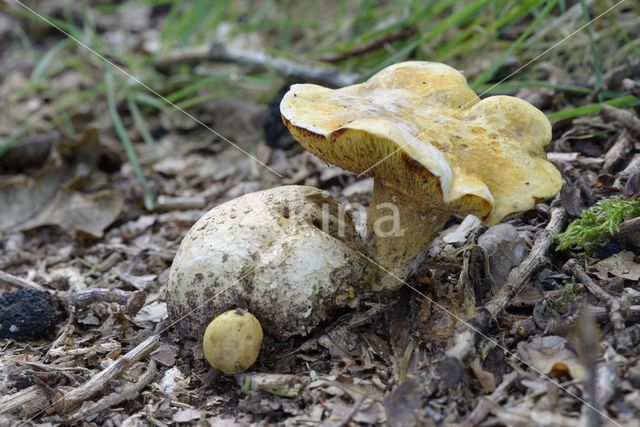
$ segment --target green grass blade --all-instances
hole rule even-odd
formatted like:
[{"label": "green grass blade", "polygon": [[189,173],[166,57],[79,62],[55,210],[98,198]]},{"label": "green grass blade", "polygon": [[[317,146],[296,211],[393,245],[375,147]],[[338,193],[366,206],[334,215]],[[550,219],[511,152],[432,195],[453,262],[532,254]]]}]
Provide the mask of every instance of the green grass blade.
[{"label": "green grass blade", "polygon": [[44,74],[52,60],[66,47],[70,44],[71,40],[69,39],[64,39],[55,45],[50,49],[46,53],[37,63],[33,69],[29,80],[33,83],[37,83],[43,78]]},{"label": "green grass blade", "polygon": [[492,22],[482,31],[465,41],[459,41],[454,39],[444,45],[436,54],[437,61],[444,61],[458,54],[468,52],[477,44],[489,35],[497,36],[500,30],[507,25],[512,25],[517,22],[547,0],[525,0],[527,1],[518,2],[516,7],[512,8],[503,16]]},{"label": "green grass blade", "polygon": [[407,43],[403,48],[380,63],[367,73],[364,79],[367,79],[384,68],[394,63],[398,62],[407,58],[414,49],[446,31],[453,26],[462,24],[474,16],[477,12],[488,4],[491,0],[476,0],[471,3],[449,15],[448,17],[437,22],[435,26],[428,32],[416,38],[412,41]]},{"label": "green grass blade", "polygon": [[133,96],[129,93],[127,96],[128,107],[134,121],[136,128],[149,148],[156,154],[157,151],[155,140],[152,136],[149,130],[145,120],[137,105]]},{"label": "green grass blade", "polygon": [[21,124],[21,125],[14,129],[14,130],[6,139],[2,145],[0,145],[0,157],[2,157],[9,149],[15,145],[18,141],[26,132],[30,124],[29,118]]},{"label": "green grass blade", "polygon": [[621,108],[638,105],[640,104],[640,99],[639,99],[632,95],[628,95],[622,97],[607,101],[603,103],[597,103],[589,104],[579,107],[570,108],[556,112],[548,114],[547,117],[550,120],[556,120],[574,118],[582,116],[595,114],[599,113],[603,104]]},{"label": "green grass blade", "polygon": [[521,35],[501,54],[494,60],[492,64],[475,79],[470,86],[475,88],[489,81],[507,58],[513,54],[526,40],[541,23],[556,5],[559,0],[550,0],[545,7],[540,13]]},{"label": "green grass blade", "polygon": [[153,195],[141,167],[138,157],[132,144],[128,136],[121,118],[117,110],[117,106],[115,92],[114,76],[110,68],[105,68],[104,77],[106,90],[108,109],[116,132],[125,150],[128,160],[132,165],[136,175],[143,190],[144,196],[144,204],[146,209],[150,211],[154,209],[154,200]]},{"label": "green grass blade", "polygon": [[166,100],[167,99],[172,102],[177,102],[192,94],[196,92],[200,89],[209,85],[216,82],[225,82],[230,78],[230,74],[226,73],[222,75],[216,75],[208,77],[196,79],[194,82],[166,96]]},{"label": "green grass blade", "polygon": [[133,96],[138,102],[159,110],[162,111],[166,110],[167,104],[164,102],[153,96],[148,95],[147,93],[139,92],[135,92]]},{"label": "green grass blade", "polygon": [[[602,71],[601,60],[600,56],[591,25],[588,25],[585,30],[589,39],[591,52],[592,52],[593,61],[592,65],[595,78],[596,86],[596,90],[600,91],[599,90],[602,86]],[[588,8],[584,0],[580,0],[580,4],[582,8],[583,12],[583,16],[586,23],[590,23],[591,19]],[[602,101],[601,94],[598,93],[599,100]]]}]

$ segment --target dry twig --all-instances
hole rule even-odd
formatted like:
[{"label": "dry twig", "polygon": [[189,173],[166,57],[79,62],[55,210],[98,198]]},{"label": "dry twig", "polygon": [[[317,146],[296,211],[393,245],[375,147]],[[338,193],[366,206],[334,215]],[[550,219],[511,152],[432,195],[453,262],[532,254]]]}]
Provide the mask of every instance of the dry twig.
[{"label": "dry twig", "polygon": [[305,82],[321,84],[333,87],[349,86],[357,82],[361,78],[359,74],[343,72],[334,68],[307,65],[261,52],[232,48],[219,44],[211,44],[173,50],[156,58],[155,65],[159,68],[166,68],[177,63],[193,62],[206,60],[232,63],[247,67],[266,69],[273,69],[290,82]]},{"label": "dry twig", "polygon": [[1,270],[0,271],[0,282],[5,282],[11,285],[22,288],[29,288],[44,292],[49,292],[45,288],[38,284],[30,280],[21,278],[19,277]]},{"label": "dry twig", "polygon": [[[561,231],[564,225],[566,214],[562,208],[552,208],[551,213],[551,218],[546,228],[539,233],[529,254],[521,264],[510,272],[506,282],[484,307],[479,308],[476,315],[469,321],[477,330],[484,331],[493,317],[497,317],[506,307],[513,297],[519,294],[536,271],[546,263],[546,254],[554,241],[554,235]],[[447,356],[463,361],[473,352],[478,335],[466,325],[460,325],[456,331],[453,341],[454,345],[447,350]]]},{"label": "dry twig", "polygon": [[116,303],[126,307],[127,314],[133,315],[139,311],[144,304],[147,294],[143,291],[137,291],[131,292],[118,289],[96,288],[86,290],[69,292],[65,295],[64,300],[67,309],[73,308],[78,309],[83,309],[93,303],[99,302]]},{"label": "dry twig", "polygon": [[145,373],[134,383],[127,382],[121,389],[102,398],[98,401],[90,406],[80,409],[72,416],[77,419],[89,419],[102,411],[128,400],[135,399],[144,387],[146,387],[153,379],[157,371],[154,359],[150,359],[150,360]]},{"label": "dry twig", "polygon": [[57,409],[59,413],[67,413],[73,410],[92,397],[106,388],[109,382],[126,370],[137,361],[151,353],[159,344],[159,335],[152,335],[134,348],[80,386],[66,393],[56,404]]},{"label": "dry twig", "polygon": [[628,331],[625,328],[625,321],[622,312],[622,306],[619,299],[608,294],[597,285],[594,280],[590,278],[582,267],[578,263],[576,259],[571,259],[563,266],[563,270],[573,275],[579,282],[583,284],[590,293],[599,300],[605,303],[609,312],[609,318],[612,324],[614,330],[615,344],[616,349],[624,353],[628,351],[632,348],[632,341]]},{"label": "dry twig", "polygon": [[0,414],[11,413],[11,412],[20,411],[25,415],[29,416],[41,410],[49,404],[48,398],[42,386],[34,385],[23,389],[15,393],[4,396],[0,399]]}]

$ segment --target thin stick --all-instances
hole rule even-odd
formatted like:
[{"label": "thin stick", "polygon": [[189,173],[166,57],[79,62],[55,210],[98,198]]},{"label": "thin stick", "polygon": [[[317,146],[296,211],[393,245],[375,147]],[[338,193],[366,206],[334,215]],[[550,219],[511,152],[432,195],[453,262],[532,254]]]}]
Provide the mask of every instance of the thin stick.
[{"label": "thin stick", "polygon": [[39,411],[49,403],[45,390],[40,385],[33,385],[15,393],[4,396],[0,399],[0,414],[10,413],[16,411],[22,411],[23,413],[30,414]]},{"label": "thin stick", "polygon": [[300,63],[267,54],[263,52],[245,50],[228,47],[222,44],[212,44],[174,50],[157,57],[154,64],[159,68],[165,68],[177,63],[194,62],[205,60],[234,63],[243,66],[264,69],[273,69],[286,79],[292,82],[307,82],[321,84],[333,87],[340,87],[352,85],[362,77],[358,74],[343,72],[334,68],[315,66]]},{"label": "thin stick", "polygon": [[630,350],[633,346],[631,337],[629,333],[625,328],[625,323],[619,298],[613,297],[600,288],[593,279],[590,278],[582,267],[578,263],[576,259],[571,259],[563,266],[563,270],[571,274],[581,283],[585,286],[589,292],[599,300],[605,303],[609,312],[609,318],[614,330],[615,345],[616,349],[624,353]]},{"label": "thin stick", "polygon": [[22,288],[29,288],[44,292],[50,292],[40,285],[30,280],[21,278],[1,270],[0,271],[0,282],[5,282],[14,286]]},{"label": "thin stick", "polygon": [[56,403],[59,413],[67,413],[78,407],[85,401],[89,399],[106,388],[109,382],[126,370],[133,364],[149,354],[156,349],[159,343],[159,335],[152,335],[109,366],[94,376],[84,384],[70,391]]},{"label": "thin stick", "polygon": [[[529,281],[532,275],[546,263],[546,254],[553,243],[555,234],[561,231],[564,225],[566,214],[563,208],[552,208],[551,217],[547,227],[539,233],[529,254],[521,264],[510,272],[506,282],[485,306],[478,309],[476,314],[469,322],[481,330],[486,329],[491,319],[496,317],[505,309],[512,298],[519,294]],[[447,350],[447,356],[457,358],[462,361],[470,355],[475,347],[475,343],[478,335],[464,324],[456,330],[453,341],[454,345]]]},{"label": "thin stick", "polygon": [[87,419],[96,415],[102,411],[128,400],[131,400],[137,397],[141,390],[147,386],[153,379],[157,371],[155,363],[153,359],[151,359],[145,373],[134,383],[127,382],[119,391],[109,394],[90,406],[82,409],[73,414],[73,418],[80,419]]}]

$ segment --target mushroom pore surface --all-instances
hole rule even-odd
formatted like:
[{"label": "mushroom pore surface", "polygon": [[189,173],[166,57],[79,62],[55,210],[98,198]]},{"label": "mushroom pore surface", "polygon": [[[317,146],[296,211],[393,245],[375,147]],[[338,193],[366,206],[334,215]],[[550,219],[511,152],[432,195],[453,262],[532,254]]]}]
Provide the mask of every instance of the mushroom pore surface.
[{"label": "mushroom pore surface", "polygon": [[358,252],[363,249],[350,217],[338,202],[326,192],[307,186],[285,186],[244,195],[215,207],[195,223],[182,242],[171,267],[167,296],[168,313],[172,320],[182,319],[174,326],[181,336],[199,340],[207,324],[216,316],[234,307],[244,307],[256,316],[265,330],[280,339],[307,333],[327,318],[337,306],[353,300],[364,277],[367,266],[365,260]]}]

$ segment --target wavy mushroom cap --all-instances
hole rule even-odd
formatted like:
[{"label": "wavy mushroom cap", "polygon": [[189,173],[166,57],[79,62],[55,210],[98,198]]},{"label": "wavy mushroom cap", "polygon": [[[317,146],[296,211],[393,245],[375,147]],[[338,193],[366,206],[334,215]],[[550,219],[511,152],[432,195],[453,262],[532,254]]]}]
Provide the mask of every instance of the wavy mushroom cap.
[{"label": "wavy mushroom cap", "polygon": [[365,82],[335,90],[312,84],[294,84],[281,101],[281,112],[284,122],[296,140],[317,156],[333,164],[357,173],[365,172],[384,184],[427,206],[447,204],[452,211],[474,214],[491,226],[510,214],[528,210],[538,201],[552,196],[561,188],[561,178],[557,169],[546,160],[544,148],[551,141],[551,125],[543,113],[525,101],[510,96],[494,96],[482,100],[468,87],[465,77],[458,71],[444,64],[414,61],[396,64],[381,71]]}]

